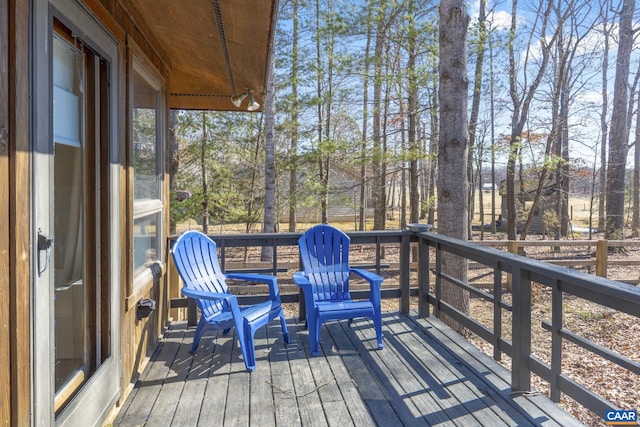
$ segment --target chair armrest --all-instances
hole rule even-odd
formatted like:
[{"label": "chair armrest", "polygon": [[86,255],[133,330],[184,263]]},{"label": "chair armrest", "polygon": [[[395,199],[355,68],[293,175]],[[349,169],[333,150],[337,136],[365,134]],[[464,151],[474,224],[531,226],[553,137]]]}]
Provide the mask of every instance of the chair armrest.
[{"label": "chair armrest", "polygon": [[259,274],[249,273],[230,273],[225,275],[227,279],[250,281],[267,284],[269,288],[270,298],[272,300],[279,300],[279,289],[277,283],[277,276]]},{"label": "chair armrest", "polygon": [[182,288],[181,292],[183,296],[190,297],[190,298],[208,300],[214,301],[217,300],[224,300],[230,303],[235,299],[237,303],[237,298],[234,294],[219,293],[215,293],[187,288]]},{"label": "chair armrest", "polygon": [[311,288],[311,283],[308,278],[304,273],[305,272],[298,271],[300,272],[295,272],[293,275],[293,280],[295,284],[304,290],[306,288]]},{"label": "chair armrest", "polygon": [[370,291],[369,300],[374,304],[374,309],[379,310],[380,305],[381,293],[381,286],[383,279],[382,277],[374,273],[367,270],[350,268],[350,272],[351,272],[363,278],[370,283]]},{"label": "chair armrest", "polygon": [[361,277],[370,283],[374,287],[379,288],[383,280],[383,278],[377,274],[364,269],[350,268],[350,272],[351,272]]},{"label": "chair armrest", "polygon": [[214,300],[222,300],[228,304],[231,309],[234,320],[236,324],[236,328],[239,329],[239,334],[243,334],[241,330],[241,320],[242,318],[237,298],[235,294],[217,293],[203,291],[187,288],[182,288],[181,292],[183,296],[190,297],[196,299],[216,301]]}]

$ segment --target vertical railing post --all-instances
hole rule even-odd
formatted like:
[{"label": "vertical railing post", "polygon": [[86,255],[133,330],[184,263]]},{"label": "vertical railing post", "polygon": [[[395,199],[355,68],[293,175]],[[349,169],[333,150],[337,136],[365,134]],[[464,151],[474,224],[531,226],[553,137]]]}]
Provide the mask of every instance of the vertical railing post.
[{"label": "vertical railing post", "polygon": [[435,300],[434,312],[437,318],[440,318],[441,314],[442,281],[441,277],[442,269],[442,250],[440,246],[440,243],[436,243],[435,249],[436,247],[435,276]]},{"label": "vertical railing post", "polygon": [[502,334],[502,309],[501,305],[502,295],[502,273],[496,264],[493,269],[494,282],[493,283],[494,309],[493,329],[494,339],[493,359],[500,362],[502,353],[500,346],[501,346],[500,342]]},{"label": "vertical railing post", "polygon": [[[518,254],[518,242],[516,241],[509,241],[508,244],[508,251],[513,254]],[[511,292],[512,290],[512,285],[513,279],[511,275],[512,274],[507,274],[507,278],[506,287],[507,292]]]},{"label": "vertical railing post", "polygon": [[277,271],[278,271],[277,267],[278,263],[277,250],[277,243],[275,238],[271,238],[272,244],[272,255],[273,253],[272,262],[272,275],[277,277]]},{"label": "vertical railing post", "polygon": [[[304,321],[306,318],[306,308],[304,296],[302,289],[303,288],[299,288],[298,303],[299,301],[298,316],[299,321]],[[299,252],[299,264],[298,271],[303,271],[304,269],[301,255]]]},{"label": "vertical railing post", "polygon": [[531,374],[529,366],[529,359],[531,352],[531,281],[529,277],[529,272],[525,271],[518,267],[514,266],[512,273],[513,300],[512,327],[512,343],[513,347],[512,362],[512,389],[518,391],[530,391],[531,387]]},{"label": "vertical railing post", "polygon": [[405,314],[408,314],[410,310],[410,263],[411,241],[411,236],[408,232],[404,232],[401,238],[400,249],[400,311]]},{"label": "vertical railing post", "polygon": [[561,393],[560,392],[558,381],[561,375],[562,363],[562,341],[561,330],[563,326],[563,299],[560,282],[554,278],[552,292],[552,329],[551,327],[552,341],[551,368],[550,395],[551,400],[556,403],[560,402]]},{"label": "vertical railing post", "polygon": [[429,304],[428,297],[430,289],[429,258],[429,245],[427,240],[418,234],[418,303],[419,317],[429,317]]},{"label": "vertical railing post", "polygon": [[596,275],[602,277],[607,277],[608,261],[608,240],[598,240],[596,244]]}]

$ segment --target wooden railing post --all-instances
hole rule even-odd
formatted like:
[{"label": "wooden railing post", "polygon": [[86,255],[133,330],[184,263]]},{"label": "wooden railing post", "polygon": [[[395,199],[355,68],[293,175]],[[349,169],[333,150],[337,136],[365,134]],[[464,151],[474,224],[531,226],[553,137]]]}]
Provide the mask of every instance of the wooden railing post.
[{"label": "wooden railing post", "polygon": [[512,325],[512,389],[516,391],[530,391],[531,387],[531,372],[529,366],[529,359],[531,352],[531,281],[529,278],[529,273],[517,267],[512,276],[512,281],[513,291],[512,296],[513,300]]},{"label": "wooden railing post", "polygon": [[429,246],[427,240],[419,237],[418,244],[418,252],[419,256],[418,267],[418,304],[419,316],[424,317],[429,317],[429,303],[428,298],[430,285],[429,278],[430,280],[429,267]]},{"label": "wooden railing post", "polygon": [[596,275],[602,277],[607,277],[608,261],[608,240],[598,240],[596,246]]},{"label": "wooden railing post", "polygon": [[[508,244],[508,251],[513,254],[518,254],[518,241],[509,241]],[[512,283],[513,279],[511,275],[512,274],[507,274],[506,287],[507,292],[511,292],[512,290]]]},{"label": "wooden railing post", "polygon": [[405,233],[401,238],[400,251],[400,311],[403,313],[408,314],[410,310],[410,262],[411,242],[410,240],[411,236],[409,233]]}]

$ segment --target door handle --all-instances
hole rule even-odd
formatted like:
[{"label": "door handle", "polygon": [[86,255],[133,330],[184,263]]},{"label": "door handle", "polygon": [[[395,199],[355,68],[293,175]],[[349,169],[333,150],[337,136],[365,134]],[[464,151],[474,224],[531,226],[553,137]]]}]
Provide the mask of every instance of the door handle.
[{"label": "door handle", "polygon": [[[51,248],[53,245],[53,238],[50,238],[42,233],[41,229],[38,229],[37,253],[38,275],[39,277],[48,269],[49,265],[50,256]],[[41,257],[42,251],[45,251],[45,255],[44,266],[42,266]]]}]

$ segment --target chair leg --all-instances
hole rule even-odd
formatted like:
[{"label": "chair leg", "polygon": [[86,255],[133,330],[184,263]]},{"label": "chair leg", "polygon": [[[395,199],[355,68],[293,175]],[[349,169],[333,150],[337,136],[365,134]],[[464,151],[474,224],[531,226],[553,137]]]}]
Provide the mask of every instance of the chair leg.
[{"label": "chair leg", "polygon": [[317,318],[309,322],[309,339],[310,349],[312,356],[318,356],[319,352],[320,329],[321,325]]},{"label": "chair leg", "polygon": [[202,336],[206,322],[202,316],[201,318],[197,325],[196,330],[194,334],[193,344],[191,349],[191,353],[195,353],[196,351]]},{"label": "chair leg", "polygon": [[255,371],[256,367],[255,355],[254,340],[254,334],[255,332],[251,326],[247,324],[245,324],[244,342],[241,341],[240,344],[243,355],[244,360],[247,371],[251,372]]},{"label": "chair leg", "polygon": [[381,323],[381,316],[377,315],[374,319],[374,323],[376,332],[377,344],[378,349],[382,349],[383,347],[383,342],[382,338],[383,338],[382,334]]},{"label": "chair leg", "polygon": [[283,312],[281,312],[279,316],[282,330],[283,334],[283,337],[285,344],[290,344],[290,341],[288,333],[288,329],[286,324],[286,320]]}]

